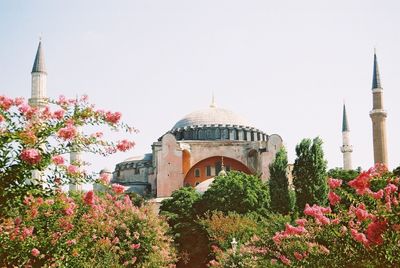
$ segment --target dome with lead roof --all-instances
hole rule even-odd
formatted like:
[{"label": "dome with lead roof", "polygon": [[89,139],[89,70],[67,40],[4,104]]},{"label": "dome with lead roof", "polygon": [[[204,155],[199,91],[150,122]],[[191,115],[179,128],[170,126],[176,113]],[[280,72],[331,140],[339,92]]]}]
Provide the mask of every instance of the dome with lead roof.
[{"label": "dome with lead roof", "polygon": [[214,106],[210,106],[209,108],[204,109],[193,112],[185,116],[174,125],[173,129],[182,128],[193,126],[218,125],[231,125],[251,127],[248,121],[242,117],[229,110],[218,108]]}]

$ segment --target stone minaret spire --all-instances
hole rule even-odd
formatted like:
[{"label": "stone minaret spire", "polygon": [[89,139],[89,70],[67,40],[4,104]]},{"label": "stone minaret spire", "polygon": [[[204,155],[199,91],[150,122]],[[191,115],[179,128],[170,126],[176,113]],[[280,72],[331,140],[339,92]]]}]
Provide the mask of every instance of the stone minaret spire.
[{"label": "stone minaret spire", "polygon": [[31,97],[29,100],[29,104],[32,106],[42,108],[47,102],[47,97],[46,93],[47,89],[47,73],[45,65],[44,54],[41,41],[40,39],[36,55],[31,74],[32,78],[31,87]]},{"label": "stone minaret spire", "polygon": [[351,154],[353,151],[353,147],[350,143],[350,130],[349,128],[345,103],[343,106],[343,111],[342,132],[342,140],[343,142],[341,147],[341,151],[343,154],[343,169],[346,170],[351,170],[352,168],[352,159]]},{"label": "stone minaret spire", "polygon": [[383,104],[383,89],[381,84],[376,53],[374,50],[374,56],[373,79],[372,83],[373,103],[373,107],[370,112],[370,116],[372,120],[373,136],[374,162],[375,163],[380,163],[388,165],[387,143],[386,126],[386,121],[387,113],[384,109]]}]

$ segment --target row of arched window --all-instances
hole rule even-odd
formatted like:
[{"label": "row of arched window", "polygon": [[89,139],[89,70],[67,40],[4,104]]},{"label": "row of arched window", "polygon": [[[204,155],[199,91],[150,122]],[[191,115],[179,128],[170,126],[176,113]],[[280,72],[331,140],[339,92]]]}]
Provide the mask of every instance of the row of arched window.
[{"label": "row of arched window", "polygon": [[184,129],[173,131],[172,132],[175,136],[177,140],[229,140],[252,141],[264,141],[267,139],[267,135],[258,131],[249,130],[232,128],[205,127],[202,128]]}]

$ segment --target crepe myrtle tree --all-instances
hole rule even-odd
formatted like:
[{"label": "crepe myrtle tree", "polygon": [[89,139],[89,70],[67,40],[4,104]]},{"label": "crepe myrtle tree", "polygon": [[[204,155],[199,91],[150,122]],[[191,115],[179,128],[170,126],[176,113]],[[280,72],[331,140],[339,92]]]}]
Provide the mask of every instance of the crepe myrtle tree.
[{"label": "crepe myrtle tree", "polygon": [[121,121],[121,113],[96,109],[94,105],[89,103],[87,95],[80,98],[71,99],[61,96],[56,100],[48,100],[47,105],[40,107],[31,106],[22,98],[13,99],[5,96],[0,96],[0,207],[5,208],[7,200],[16,200],[18,196],[22,198],[26,193],[39,194],[49,194],[67,183],[81,183],[92,180],[92,176],[85,173],[81,163],[68,163],[65,157],[69,152],[89,152],[105,156],[120,151],[126,151],[134,147],[134,142],[126,140],[112,141],[104,140],[102,132],[85,133],[83,130],[88,126],[92,129],[97,127],[101,129],[108,128],[116,131],[133,132],[137,131]]}]

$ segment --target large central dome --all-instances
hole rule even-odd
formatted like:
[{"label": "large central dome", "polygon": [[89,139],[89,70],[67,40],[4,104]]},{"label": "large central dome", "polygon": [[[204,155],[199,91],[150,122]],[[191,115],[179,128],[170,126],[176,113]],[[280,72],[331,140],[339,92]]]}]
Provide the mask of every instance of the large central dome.
[{"label": "large central dome", "polygon": [[251,127],[247,120],[231,111],[213,106],[209,106],[211,107],[193,112],[185,116],[174,125],[173,129],[182,128],[192,126],[217,125],[229,125],[244,126]]}]

